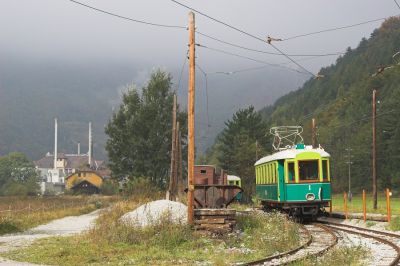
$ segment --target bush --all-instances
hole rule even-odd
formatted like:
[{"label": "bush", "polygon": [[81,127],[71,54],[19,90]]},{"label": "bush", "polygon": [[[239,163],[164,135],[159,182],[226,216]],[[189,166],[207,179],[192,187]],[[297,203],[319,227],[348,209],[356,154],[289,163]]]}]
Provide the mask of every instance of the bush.
[{"label": "bush", "polygon": [[100,190],[101,194],[106,195],[114,195],[118,193],[119,191],[119,187],[118,183],[114,182],[111,180],[105,180],[102,184]]},{"label": "bush", "polygon": [[126,183],[125,183],[123,188],[123,192],[125,196],[136,196],[140,195],[141,197],[148,198],[155,198],[160,195],[161,192],[160,189],[151,182],[150,178],[144,177],[138,177],[131,180],[130,180]]}]

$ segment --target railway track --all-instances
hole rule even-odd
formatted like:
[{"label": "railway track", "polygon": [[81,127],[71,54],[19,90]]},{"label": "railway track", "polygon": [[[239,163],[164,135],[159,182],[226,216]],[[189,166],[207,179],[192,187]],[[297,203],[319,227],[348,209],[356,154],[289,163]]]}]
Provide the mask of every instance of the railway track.
[{"label": "railway track", "polygon": [[372,245],[375,247],[374,250],[377,255],[373,257],[374,261],[370,265],[375,265],[390,266],[399,265],[400,257],[400,235],[392,233],[387,232],[383,232],[349,225],[337,223],[324,221],[323,224],[328,227],[337,232],[344,232],[350,234],[361,236],[361,237],[368,238],[372,240]]},{"label": "railway track", "polygon": [[267,257],[263,259],[246,263],[242,265],[283,265],[303,259],[310,256],[316,256],[321,254],[325,252],[337,244],[337,238],[333,231],[328,227],[324,225],[318,224],[309,224],[302,226],[302,236],[305,240],[302,245],[296,248],[289,251],[272,256]]}]

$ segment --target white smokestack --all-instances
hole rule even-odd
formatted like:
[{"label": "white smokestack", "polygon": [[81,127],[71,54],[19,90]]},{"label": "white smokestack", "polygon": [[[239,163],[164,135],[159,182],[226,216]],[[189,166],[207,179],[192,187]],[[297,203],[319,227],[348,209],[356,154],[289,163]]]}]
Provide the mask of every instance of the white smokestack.
[{"label": "white smokestack", "polygon": [[92,158],[91,159],[92,153],[92,135],[91,122],[89,122],[89,143],[88,158],[88,162],[89,166],[91,166],[91,162]]},{"label": "white smokestack", "polygon": [[80,155],[80,142],[78,142],[77,146],[78,144],[78,149],[77,154]]},{"label": "white smokestack", "polygon": [[58,168],[57,167],[57,141],[58,133],[57,135],[58,131],[57,133],[58,127],[57,118],[55,118],[55,130],[54,147],[54,169]]}]

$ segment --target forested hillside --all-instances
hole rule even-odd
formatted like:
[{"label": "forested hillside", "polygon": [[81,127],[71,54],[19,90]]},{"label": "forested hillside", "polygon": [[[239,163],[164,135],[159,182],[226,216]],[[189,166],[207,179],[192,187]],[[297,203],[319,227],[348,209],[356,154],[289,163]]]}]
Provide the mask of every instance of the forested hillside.
[{"label": "forested hillside", "polygon": [[321,69],[320,74],[325,77],[318,79],[312,79],[306,82],[302,88],[278,99],[274,105],[266,107],[260,111],[268,126],[281,125],[302,125],[304,129],[303,136],[307,144],[311,144],[311,118],[315,118],[317,122],[318,141],[332,156],[332,173],[334,177],[334,187],[337,191],[346,189],[348,184],[348,157],[350,148],[352,184],[356,189],[365,188],[371,190],[371,166],[372,132],[371,128],[372,104],[372,90],[377,89],[377,156],[379,188],[389,187],[400,188],[400,182],[400,132],[400,67],[399,62],[400,56],[392,56],[400,51],[400,19],[396,17],[385,21],[380,28],[375,30],[368,39],[362,39],[358,47],[354,49],[348,49],[345,55],[339,58],[334,65]]},{"label": "forested hillside", "polygon": [[[336,63],[328,67],[322,68],[319,73],[323,77],[319,79],[310,79],[301,88],[278,99],[273,105],[267,106],[258,112],[262,115],[265,135],[258,139],[247,135],[250,142],[244,145],[239,145],[235,142],[228,144],[224,141],[227,134],[234,135],[233,139],[239,138],[246,128],[240,127],[240,123],[233,128],[229,126],[243,110],[239,110],[227,123],[213,147],[209,149],[206,156],[198,159],[200,163],[214,164],[224,168],[232,174],[240,174],[237,169],[251,169],[254,176],[254,167],[243,159],[243,154],[260,158],[272,152],[272,139],[269,133],[269,127],[283,125],[301,125],[304,129],[303,136],[306,144],[311,145],[311,120],[315,117],[317,124],[317,142],[333,156],[331,162],[334,190],[339,191],[348,190],[348,162],[351,158],[351,176],[353,191],[359,191],[363,188],[371,191],[372,181],[371,161],[372,155],[372,90],[377,89],[377,155],[378,183],[380,191],[386,187],[400,189],[400,165],[398,161],[400,157],[400,122],[398,118],[400,114],[400,55],[394,56],[400,49],[400,19],[397,17],[386,20],[380,28],[375,30],[368,39],[362,39],[357,48],[353,49],[348,48],[346,54],[337,59]],[[238,149],[243,149],[245,145],[247,151],[240,153]]]}]

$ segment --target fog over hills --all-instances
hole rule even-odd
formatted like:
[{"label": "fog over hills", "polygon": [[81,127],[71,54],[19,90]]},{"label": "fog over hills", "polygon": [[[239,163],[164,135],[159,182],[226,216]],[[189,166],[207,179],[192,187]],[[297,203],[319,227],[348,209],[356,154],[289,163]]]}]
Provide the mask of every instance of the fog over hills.
[{"label": "fog over hills", "polygon": [[[95,157],[103,159],[108,158],[104,149],[106,138],[104,128],[114,109],[119,107],[121,93],[125,90],[127,85],[134,84],[139,88],[145,83],[154,67],[145,62],[131,62],[119,60],[93,61],[81,61],[29,60],[16,56],[9,56],[0,65],[0,134],[0,153],[3,155],[13,151],[25,152],[31,159],[37,159],[53,149],[54,133],[54,117],[59,117],[59,152],[74,153],[77,149],[77,142],[81,142],[81,152],[87,152],[88,134],[88,122],[93,121],[94,150]],[[280,96],[299,87],[307,76],[301,75],[287,75],[286,71],[268,69],[233,75],[216,74],[208,75],[209,105],[209,127],[207,127],[205,79],[201,73],[197,73],[196,106],[197,151],[202,152],[212,144],[216,136],[235,110],[252,104],[259,108],[272,103]],[[186,109],[187,91],[187,70],[183,71],[179,91],[177,87],[181,69],[168,69],[160,67],[173,75],[181,106]]]}]

